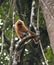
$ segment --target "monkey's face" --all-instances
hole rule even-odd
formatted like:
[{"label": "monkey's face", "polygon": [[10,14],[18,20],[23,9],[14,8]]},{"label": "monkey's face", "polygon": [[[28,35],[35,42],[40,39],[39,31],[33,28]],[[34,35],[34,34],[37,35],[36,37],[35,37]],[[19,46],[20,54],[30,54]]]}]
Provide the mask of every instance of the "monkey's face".
[{"label": "monkey's face", "polygon": [[18,22],[17,20],[17,27],[19,30],[22,29],[24,24],[23,21],[19,20]]},{"label": "monkey's face", "polygon": [[22,27],[22,23],[18,23],[17,26],[20,30]]}]

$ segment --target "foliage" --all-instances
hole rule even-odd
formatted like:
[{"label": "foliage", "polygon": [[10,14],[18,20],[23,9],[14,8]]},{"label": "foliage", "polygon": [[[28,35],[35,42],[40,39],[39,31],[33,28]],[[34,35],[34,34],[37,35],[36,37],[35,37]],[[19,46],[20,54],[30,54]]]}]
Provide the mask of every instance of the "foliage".
[{"label": "foliage", "polygon": [[54,56],[52,52],[52,50],[49,45],[46,50],[46,56],[49,63],[49,65],[53,65],[54,63]]},{"label": "foliage", "polygon": [[[13,17],[13,7],[12,6],[10,7],[10,2],[8,0],[4,0],[4,2],[2,3],[2,5],[0,6],[0,28],[2,30],[3,29],[4,22],[7,22],[5,23],[5,35],[11,41],[11,36],[12,36],[12,25],[13,25],[13,22],[12,22],[13,20],[12,20],[12,17]],[[40,8],[40,15],[39,16],[40,17],[40,34],[41,34],[41,41],[42,41],[43,48],[45,49],[46,52],[45,52],[45,55],[46,55],[48,61],[49,61],[49,64],[53,65],[54,64],[54,57],[52,53],[52,51],[51,48],[47,48],[47,45],[49,45],[49,38],[48,38],[48,35],[46,30],[46,25],[41,8]],[[29,21],[30,21],[31,3],[32,3],[32,0],[29,1],[29,0],[20,0],[21,3],[22,13],[27,16],[24,17],[26,19],[24,20],[26,24],[29,26]],[[28,45],[26,45],[26,48],[24,53],[24,61],[29,61],[31,57],[32,56],[32,58],[35,61],[34,63],[37,64],[37,63],[35,63],[37,59],[36,59],[36,57],[39,58],[37,57],[38,55],[37,53],[39,53],[40,54],[40,52],[38,52],[37,48],[34,48],[33,50],[32,46],[28,44]],[[6,50],[7,48],[3,50],[3,52],[0,59],[0,63],[2,65],[4,64],[4,65],[8,65],[8,61],[9,61],[9,52]],[[35,10],[35,21],[34,22],[36,26],[36,21],[37,21],[37,9],[38,7],[37,6],[39,5],[37,3],[39,2],[36,0],[36,6],[35,7],[36,7],[36,10]],[[19,16],[18,10],[16,11],[16,16],[15,19],[16,21],[21,17]],[[0,36],[0,44],[2,43],[2,40]],[[14,36],[16,37],[16,33],[14,32]],[[3,44],[6,46],[6,43]],[[19,3],[17,2],[17,4]],[[10,12],[10,14],[8,14]],[[8,18],[6,19],[6,17]],[[18,8],[18,5],[17,5]],[[25,64],[28,65],[28,64]],[[22,5],[24,5],[22,6]],[[36,46],[34,45],[36,47]],[[0,47],[1,48],[1,46]],[[37,56],[36,55],[37,54]],[[17,0],[18,1],[18,0]],[[7,16],[8,16],[8,17]],[[6,20],[5,19],[6,19]],[[46,48],[47,48],[47,49]],[[37,53],[36,53],[37,52]],[[32,54],[32,55],[31,54]],[[31,55],[31,56],[30,55]]]}]

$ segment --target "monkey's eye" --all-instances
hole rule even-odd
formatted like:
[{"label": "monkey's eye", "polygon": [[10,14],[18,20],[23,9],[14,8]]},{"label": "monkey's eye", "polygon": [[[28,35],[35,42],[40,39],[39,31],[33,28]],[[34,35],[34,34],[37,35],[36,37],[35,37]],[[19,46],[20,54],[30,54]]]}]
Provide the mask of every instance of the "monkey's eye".
[{"label": "monkey's eye", "polygon": [[22,28],[22,24],[20,22],[18,25],[19,28]]}]

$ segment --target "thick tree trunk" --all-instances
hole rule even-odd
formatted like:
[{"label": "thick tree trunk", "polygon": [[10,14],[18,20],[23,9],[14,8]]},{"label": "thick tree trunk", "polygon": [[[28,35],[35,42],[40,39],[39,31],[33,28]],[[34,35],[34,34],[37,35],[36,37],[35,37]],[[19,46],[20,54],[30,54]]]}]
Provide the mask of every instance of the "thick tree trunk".
[{"label": "thick tree trunk", "polygon": [[40,0],[40,3],[43,13],[46,23],[48,33],[50,41],[50,44],[53,52],[54,54],[54,0]]}]

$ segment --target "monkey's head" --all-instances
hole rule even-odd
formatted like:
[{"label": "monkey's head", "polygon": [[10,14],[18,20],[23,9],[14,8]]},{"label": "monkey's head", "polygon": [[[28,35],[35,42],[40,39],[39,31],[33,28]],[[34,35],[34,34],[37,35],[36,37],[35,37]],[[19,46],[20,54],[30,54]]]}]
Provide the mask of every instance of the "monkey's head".
[{"label": "monkey's head", "polygon": [[24,23],[22,20],[19,20],[14,24],[20,29],[23,27]]},{"label": "monkey's head", "polygon": [[19,29],[17,30],[23,30],[21,29],[25,30],[28,30],[24,22],[25,21],[19,20],[15,23],[15,28]]}]

